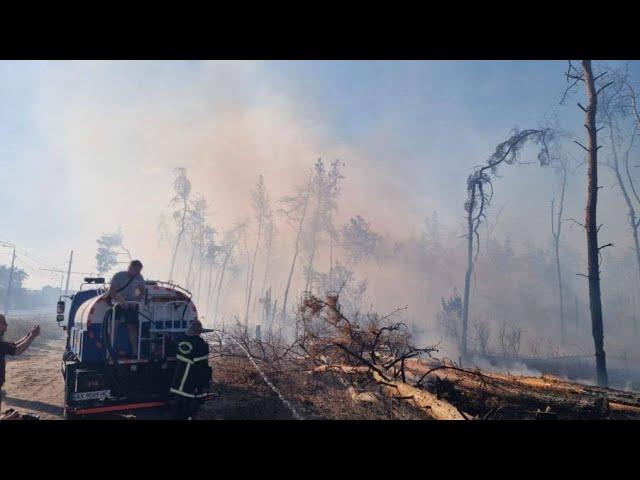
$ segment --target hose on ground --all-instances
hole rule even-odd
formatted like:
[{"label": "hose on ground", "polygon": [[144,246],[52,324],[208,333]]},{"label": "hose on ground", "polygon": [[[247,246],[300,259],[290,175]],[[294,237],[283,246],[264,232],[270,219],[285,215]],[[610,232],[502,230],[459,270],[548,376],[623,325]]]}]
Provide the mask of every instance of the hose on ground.
[{"label": "hose on ground", "polygon": [[227,337],[240,347],[240,348],[247,357],[252,365],[261,376],[264,381],[277,396],[284,405],[288,408],[292,415],[297,420],[304,420],[304,418],[286,398],[282,394],[278,388],[274,386],[263,371],[259,367],[250,353],[237,339],[228,333],[214,328],[213,331]]}]

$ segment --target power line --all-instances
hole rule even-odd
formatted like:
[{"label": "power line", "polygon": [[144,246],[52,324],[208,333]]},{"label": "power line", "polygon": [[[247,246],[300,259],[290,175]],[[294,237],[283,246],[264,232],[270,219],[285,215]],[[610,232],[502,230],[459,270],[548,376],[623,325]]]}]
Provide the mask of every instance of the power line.
[{"label": "power line", "polygon": [[[51,263],[44,261],[28,251],[24,249],[20,249],[12,242],[6,240],[0,239],[0,246],[11,248],[15,248],[17,253],[19,253],[21,258],[31,260],[32,266],[35,264],[33,268],[37,268],[41,270],[48,270],[53,271],[64,270],[61,268],[56,268],[51,266]],[[93,274],[88,272],[73,272],[71,273],[86,274]],[[0,252],[0,255],[10,255],[10,252]]]},{"label": "power line", "polygon": [[26,250],[18,250],[19,253],[25,257],[28,258],[40,266],[50,268],[50,264],[46,262],[44,262],[36,258],[32,255],[28,254]]},{"label": "power line", "polygon": [[16,254],[16,258],[21,260],[21,262],[25,267],[34,269],[34,270],[39,268],[39,266],[32,260],[27,257],[20,255]]},{"label": "power line", "polygon": [[[40,266],[49,267],[50,263],[44,261],[38,258],[37,258],[26,250],[20,249],[12,242],[6,240],[0,239],[0,246],[10,248],[14,248],[21,256],[29,259],[36,264]],[[3,254],[7,254],[6,252],[2,252]]]},{"label": "power line", "polygon": [[[91,272],[69,271],[65,268],[58,268],[52,267],[50,263],[44,261],[25,249],[18,249],[14,243],[4,239],[0,238],[0,247],[12,248],[15,253],[0,251],[0,255],[13,255],[14,261],[20,259],[21,270],[32,272],[50,272],[43,274],[52,280],[58,280],[58,277],[53,274],[57,273],[61,274],[65,276],[78,275],[94,276],[96,272]],[[128,251],[123,248],[126,252],[118,252],[118,254],[127,255],[131,256]]]}]

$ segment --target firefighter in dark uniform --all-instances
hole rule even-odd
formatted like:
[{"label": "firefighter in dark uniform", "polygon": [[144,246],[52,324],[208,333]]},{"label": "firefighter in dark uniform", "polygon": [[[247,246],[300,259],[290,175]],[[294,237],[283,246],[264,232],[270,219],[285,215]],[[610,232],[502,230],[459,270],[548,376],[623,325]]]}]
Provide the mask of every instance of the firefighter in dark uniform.
[{"label": "firefighter in dark uniform", "polygon": [[208,390],[211,382],[212,371],[208,364],[209,349],[208,345],[200,336],[204,330],[201,321],[195,320],[189,325],[185,334],[176,340],[176,370],[170,391],[172,399],[173,418],[182,420],[191,419],[194,415],[199,405],[208,394]]}]

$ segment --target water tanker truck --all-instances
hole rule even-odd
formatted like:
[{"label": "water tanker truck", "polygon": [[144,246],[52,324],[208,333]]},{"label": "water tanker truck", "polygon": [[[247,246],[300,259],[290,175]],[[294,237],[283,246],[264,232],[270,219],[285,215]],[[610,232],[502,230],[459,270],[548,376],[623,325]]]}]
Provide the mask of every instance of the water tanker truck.
[{"label": "water tanker truck", "polygon": [[110,417],[117,415],[155,411],[165,411],[170,401],[169,391],[176,366],[176,339],[185,333],[190,323],[197,319],[197,310],[188,291],[174,284],[157,281],[146,281],[145,296],[139,302],[128,302],[129,306],[138,307],[137,336],[137,353],[133,357],[127,326],[122,322],[115,321],[115,307],[111,306],[104,295],[106,291],[104,278],[85,278],[80,290],[71,295],[59,297],[56,321],[66,332],[66,343],[61,369],[64,380],[64,414],[67,419]]}]

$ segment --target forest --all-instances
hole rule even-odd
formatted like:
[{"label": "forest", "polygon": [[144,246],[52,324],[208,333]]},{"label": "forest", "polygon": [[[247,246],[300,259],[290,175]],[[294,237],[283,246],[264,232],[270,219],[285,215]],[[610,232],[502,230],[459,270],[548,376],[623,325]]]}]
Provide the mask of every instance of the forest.
[{"label": "forest", "polygon": [[[349,160],[309,160],[306,179],[289,187],[290,194],[276,199],[270,194],[269,179],[258,172],[246,199],[252,213],[230,225],[219,225],[209,220],[217,200],[194,190],[188,168],[175,167],[170,206],[158,226],[158,236],[172,250],[167,279],[183,285],[194,294],[207,324],[222,328],[243,328],[252,334],[295,336],[297,306],[308,296],[337,295],[345,317],[401,309],[396,315],[410,327],[416,339],[433,344],[455,361],[486,366],[496,362],[514,372],[534,372],[543,359],[562,359],[568,364],[553,368],[578,370],[587,382],[597,366],[597,384],[607,386],[606,360],[613,369],[629,371],[640,359],[638,344],[638,292],[640,268],[636,135],[640,124],[634,80],[627,66],[611,67],[591,62],[569,63],[565,79],[557,79],[564,107],[580,109],[585,119],[582,133],[574,137],[556,120],[535,128],[515,129],[495,142],[495,149],[459,182],[466,185],[467,199],[459,198],[461,221],[456,225],[442,223],[435,210],[412,236],[395,236],[365,212],[351,210],[342,196],[343,179],[349,175]],[[531,198],[548,219],[546,244],[495,236],[494,230],[503,210],[492,208],[502,189],[501,171],[538,168],[546,169],[556,192],[550,199]],[[625,206],[616,214],[628,227],[623,240],[609,237],[606,230],[607,220],[597,216],[597,195],[619,195]],[[102,275],[117,262],[116,250],[124,251],[122,232],[103,235],[98,241],[97,267]],[[564,203],[568,183],[587,192],[584,211],[569,211]],[[583,245],[565,241],[567,229],[582,234]],[[614,179],[613,189],[602,191],[597,174]],[[618,387],[627,388],[638,379],[630,373]],[[607,355],[603,352],[606,325]]]},{"label": "forest", "polygon": [[[519,118],[520,104],[507,107],[478,80],[477,90],[496,102],[476,117],[498,125],[490,136],[448,118],[411,138],[411,146],[388,148],[404,121],[388,118],[358,138],[360,116],[344,124],[352,138],[366,139],[360,150],[342,144],[330,149],[326,131],[309,141],[318,118],[290,106],[276,77],[272,97],[252,92],[258,107],[248,114],[234,103],[243,96],[229,86],[231,100],[185,101],[175,118],[170,103],[160,105],[157,118],[140,114],[147,103],[107,112],[123,124],[96,130],[86,127],[97,114],[83,104],[69,115],[79,128],[62,137],[73,146],[61,152],[86,152],[123,134],[127,140],[96,155],[96,177],[115,171],[113,184],[129,193],[115,195],[114,204],[130,210],[113,215],[102,203],[95,210],[104,216],[92,224],[91,265],[78,266],[108,280],[134,258],[143,261],[145,279],[167,282],[188,290],[204,326],[220,403],[204,411],[204,418],[388,418],[456,420],[640,418],[640,149],[640,72],[636,61],[571,60],[551,80],[546,103],[521,97],[522,109],[536,113]],[[400,85],[393,100],[417,122],[429,115],[412,106],[413,65],[397,66]],[[122,174],[130,157],[107,168],[108,160],[134,143],[142,158],[136,179]],[[455,93],[476,91],[467,85],[423,108],[456,110]],[[287,75],[322,72],[325,65],[288,67]],[[252,76],[254,65],[221,76],[223,82]],[[218,101],[224,114],[209,120],[208,109]],[[297,86],[315,102],[308,77]],[[16,278],[20,288],[28,273],[20,269]],[[515,62],[508,67],[524,83]],[[1,267],[0,282],[6,282],[7,266]],[[469,63],[469,71],[489,72]],[[411,151],[411,162],[398,156]],[[393,70],[393,61],[378,68]],[[438,143],[437,155],[428,146]]]}]

